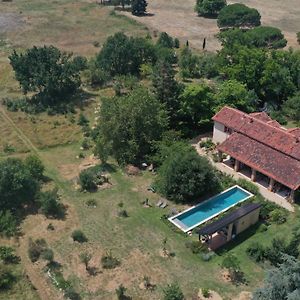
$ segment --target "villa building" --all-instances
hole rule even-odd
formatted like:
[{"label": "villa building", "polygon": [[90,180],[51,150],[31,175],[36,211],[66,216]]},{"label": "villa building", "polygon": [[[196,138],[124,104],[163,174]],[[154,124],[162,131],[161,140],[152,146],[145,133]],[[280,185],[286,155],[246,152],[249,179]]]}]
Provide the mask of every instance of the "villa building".
[{"label": "villa building", "polygon": [[214,125],[213,140],[217,145],[220,162],[226,156],[224,163],[233,168],[237,172],[244,170],[244,173],[247,174],[252,181],[258,181],[265,186],[271,191],[276,192],[280,191],[283,196],[291,201],[294,201],[295,192],[300,186],[300,128],[287,129],[281,126],[277,121],[273,120],[264,112],[251,113],[249,114],[243,112],[229,107],[224,107],[213,117]]}]

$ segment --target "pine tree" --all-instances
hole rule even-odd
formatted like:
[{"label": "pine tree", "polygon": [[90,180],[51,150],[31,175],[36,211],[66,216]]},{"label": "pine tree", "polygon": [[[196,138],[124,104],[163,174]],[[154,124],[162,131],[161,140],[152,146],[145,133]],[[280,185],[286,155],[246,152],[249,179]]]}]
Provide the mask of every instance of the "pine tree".
[{"label": "pine tree", "polygon": [[139,15],[144,15],[146,12],[147,5],[148,5],[146,0],[132,0],[132,14],[134,15],[141,16]]}]

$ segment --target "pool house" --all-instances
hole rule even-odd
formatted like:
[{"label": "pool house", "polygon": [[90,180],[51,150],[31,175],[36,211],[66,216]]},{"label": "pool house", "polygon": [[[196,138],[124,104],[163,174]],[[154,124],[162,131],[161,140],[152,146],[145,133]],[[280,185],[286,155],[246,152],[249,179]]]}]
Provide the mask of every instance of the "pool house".
[{"label": "pool house", "polygon": [[295,191],[300,187],[300,128],[287,129],[281,126],[277,121],[273,120],[264,112],[252,113],[248,114],[233,108],[227,107],[223,107],[213,118],[214,123],[213,140],[216,143],[219,154],[219,161],[224,163],[235,171],[243,174],[251,180],[260,184],[291,202],[294,202]]},{"label": "pool house", "polygon": [[261,205],[257,203],[248,203],[217,220],[203,227],[196,232],[199,234],[199,240],[208,245],[211,250],[215,250],[229,242],[235,238],[239,234],[258,222],[259,218],[260,209]]}]

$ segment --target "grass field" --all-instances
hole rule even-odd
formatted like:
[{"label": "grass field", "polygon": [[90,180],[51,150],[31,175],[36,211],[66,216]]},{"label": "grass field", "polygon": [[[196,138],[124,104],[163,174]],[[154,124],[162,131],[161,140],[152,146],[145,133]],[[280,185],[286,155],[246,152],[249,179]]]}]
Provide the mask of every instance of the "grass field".
[{"label": "grass field", "polygon": [[[223,255],[217,255],[209,262],[203,262],[199,256],[192,254],[185,244],[190,238],[173,231],[171,227],[160,219],[173,205],[164,210],[154,207],[160,196],[149,192],[147,188],[153,180],[154,175],[146,172],[136,177],[129,177],[112,162],[113,169],[111,173],[112,187],[95,193],[83,193],[75,189],[74,179],[87,160],[78,159],[82,137],[81,129],[77,124],[78,116],[81,110],[90,120],[90,125],[94,123],[94,110],[99,102],[99,96],[112,94],[110,89],[90,92],[84,107],[77,107],[75,114],[50,116],[45,113],[33,116],[18,112],[7,112],[4,107],[0,107],[0,159],[7,157],[7,153],[3,153],[3,147],[9,143],[16,151],[10,155],[23,157],[28,150],[39,155],[46,167],[46,173],[53,180],[49,185],[57,185],[63,201],[68,207],[66,220],[49,220],[39,214],[29,215],[22,224],[23,235],[16,241],[0,240],[1,244],[14,244],[23,262],[13,270],[21,278],[10,293],[0,293],[0,299],[38,299],[38,295],[31,287],[25,276],[26,272],[42,299],[62,299],[61,293],[54,288],[43,270],[44,263],[33,264],[28,260],[27,249],[28,238],[45,238],[55,254],[55,259],[62,264],[65,277],[71,280],[84,299],[114,299],[117,286],[123,283],[128,289],[128,294],[135,299],[161,299],[163,286],[174,281],[179,283],[188,299],[192,299],[203,286],[217,291],[226,299],[233,299],[242,291],[250,291],[261,284],[264,274],[264,266],[257,265],[248,258],[244,250],[255,240],[268,244],[274,235],[288,236],[290,226],[295,223],[296,215],[291,215],[287,223],[280,226],[272,225],[267,232],[248,234],[240,239],[230,251],[238,256],[247,280],[247,285],[236,286],[223,280],[220,265]],[[0,22],[0,98],[21,96],[20,90],[15,80],[7,58],[13,47],[22,50],[33,45],[52,44],[60,48],[78,54],[90,56],[98,52],[99,48],[94,46],[97,41],[101,45],[108,36],[120,30],[132,35],[145,35],[149,30],[128,17],[111,14],[111,8],[98,6],[92,1],[82,0],[40,1],[15,0],[1,3]],[[219,46],[213,36],[216,31],[215,20],[199,19],[193,12],[193,1],[187,0],[184,7],[176,0],[166,2],[154,0],[149,4],[149,11],[157,10],[154,17],[138,18],[138,20],[182,38],[191,40],[194,46],[202,45],[202,37],[209,36],[208,49],[215,49]],[[109,249],[121,262],[121,266],[113,270],[102,270],[100,262],[101,256]],[[88,276],[78,256],[83,251],[88,251],[93,254],[91,265],[100,269],[96,276]],[[89,240],[87,244],[74,243],[70,237],[73,230],[79,228],[84,231]],[[151,282],[157,286],[153,293],[139,288],[144,275],[151,277]],[[161,255],[163,241],[167,237],[167,249],[175,253],[175,257],[166,258]],[[117,217],[119,202],[123,203],[129,215],[128,219]],[[93,197],[97,203],[97,208],[89,208],[85,202]],[[154,208],[144,208],[140,203],[148,197]],[[49,223],[54,225],[55,231],[46,230]],[[92,153],[87,150],[86,157]]]},{"label": "grass field", "polygon": [[[207,38],[206,47],[207,51],[214,51],[220,49],[220,45],[215,35],[219,32],[216,19],[211,19],[198,17],[194,10],[196,0],[186,0],[183,2],[179,0],[170,0],[168,1],[156,0],[149,1],[148,10],[154,16],[142,17],[133,17],[134,19],[143,23],[153,30],[161,31],[165,31],[171,35],[179,38],[185,43],[187,39],[194,48],[202,49],[203,38]],[[296,34],[300,29],[300,19],[299,17],[300,9],[298,0],[281,1],[275,0],[264,1],[262,0],[242,0],[238,1],[228,1],[229,4],[239,2],[258,9],[262,17],[262,25],[274,26],[280,28],[283,32],[288,41],[288,47],[299,48],[297,41]],[[127,15],[130,16],[129,12]]]}]

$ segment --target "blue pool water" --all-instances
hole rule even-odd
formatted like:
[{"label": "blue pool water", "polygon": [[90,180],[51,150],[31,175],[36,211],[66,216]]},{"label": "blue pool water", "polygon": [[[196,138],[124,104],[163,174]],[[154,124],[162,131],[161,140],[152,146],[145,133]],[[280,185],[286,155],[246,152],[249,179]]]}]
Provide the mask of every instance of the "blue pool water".
[{"label": "blue pool water", "polygon": [[176,217],[173,221],[179,220],[182,225],[184,225],[185,229],[191,229],[196,226],[209,219],[217,215],[221,212],[226,210],[249,197],[253,195],[237,186],[234,187],[198,205],[193,208],[186,211]]}]

